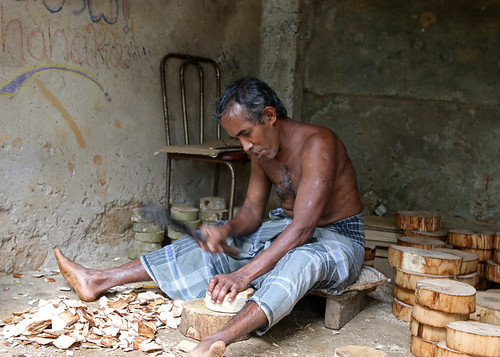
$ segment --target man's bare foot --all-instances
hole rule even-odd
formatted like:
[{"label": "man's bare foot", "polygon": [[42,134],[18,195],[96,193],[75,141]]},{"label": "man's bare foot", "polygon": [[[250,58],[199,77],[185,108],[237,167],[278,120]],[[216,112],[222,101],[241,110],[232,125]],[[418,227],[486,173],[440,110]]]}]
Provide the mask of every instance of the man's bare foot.
[{"label": "man's bare foot", "polygon": [[222,341],[217,341],[212,343],[210,340],[205,342],[200,342],[196,348],[185,356],[188,357],[222,357],[225,351],[226,347],[225,343]]},{"label": "man's bare foot", "polygon": [[93,285],[92,271],[72,261],[65,256],[63,254],[59,248],[55,248],[54,253],[55,254],[60,271],[65,280],[71,285],[81,300],[88,301],[94,301],[102,291],[96,291]]}]

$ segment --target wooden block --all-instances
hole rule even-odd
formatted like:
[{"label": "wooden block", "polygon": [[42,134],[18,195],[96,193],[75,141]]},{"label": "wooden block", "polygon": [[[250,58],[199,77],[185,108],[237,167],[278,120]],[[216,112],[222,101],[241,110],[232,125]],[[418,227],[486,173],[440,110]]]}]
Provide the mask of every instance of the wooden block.
[{"label": "wooden block", "polygon": [[397,244],[403,246],[407,246],[422,249],[428,249],[441,248],[445,247],[445,242],[441,241],[442,240],[432,238],[416,236],[404,236],[397,239]]},{"label": "wooden block", "polygon": [[470,319],[473,320],[500,326],[500,291],[495,289],[483,291],[477,291],[476,296],[476,311],[470,315]]},{"label": "wooden block", "polygon": [[463,314],[469,314],[475,311],[476,307],[476,289],[468,284],[453,280],[445,279],[424,279],[417,282],[415,302],[420,305],[431,309],[450,313]]},{"label": "wooden block", "polygon": [[389,265],[408,271],[428,274],[443,275],[451,275],[455,276],[459,274],[463,258],[453,254],[445,253],[433,250],[421,249],[410,247],[394,245],[389,246]]},{"label": "wooden block", "polygon": [[467,353],[475,356],[492,357],[496,357],[500,356],[500,327],[495,325],[474,321],[456,321],[447,325],[447,334],[446,343],[449,348]]},{"label": "wooden block", "polygon": [[[216,312],[208,309],[205,305],[204,298],[189,300],[184,303],[181,318],[181,322],[179,326],[179,330],[184,336],[199,340],[207,336],[219,331],[233,318],[235,314]],[[240,341],[249,338],[249,336],[245,336],[238,340]]]},{"label": "wooden block", "polygon": [[[339,295],[334,295],[326,294],[327,299],[326,303],[325,322],[325,327],[337,330],[342,327],[355,316],[365,307],[366,303],[365,297],[367,292],[365,291],[349,291]],[[326,296],[321,294],[319,295]]]},{"label": "wooden block", "polygon": [[440,251],[446,253],[458,255],[462,257],[462,263],[459,275],[465,275],[477,272],[478,271],[479,257],[478,255],[458,249],[444,248],[437,248],[434,250]]},{"label": "wooden block", "polygon": [[448,231],[447,242],[452,245],[458,247],[464,248],[479,249],[493,249],[494,245],[494,233],[489,231],[482,231],[459,229],[453,229]]},{"label": "wooden block", "polygon": [[426,211],[418,211],[402,210],[395,213],[395,226],[402,229],[410,231],[423,231],[427,232],[438,231],[440,227],[440,216],[438,213]]}]

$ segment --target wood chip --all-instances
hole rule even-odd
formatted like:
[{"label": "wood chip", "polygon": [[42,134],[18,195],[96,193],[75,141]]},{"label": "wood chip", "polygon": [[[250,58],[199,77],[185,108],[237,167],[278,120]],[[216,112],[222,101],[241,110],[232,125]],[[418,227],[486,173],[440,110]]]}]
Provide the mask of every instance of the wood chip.
[{"label": "wood chip", "polygon": [[52,283],[57,281],[53,278],[45,278],[44,281],[48,283]]},{"label": "wood chip", "polygon": [[14,273],[13,276],[15,278],[22,278],[23,276],[23,274],[21,273]]},{"label": "wood chip", "polygon": [[72,337],[65,335],[60,335],[53,343],[53,345],[61,349],[67,349],[73,345],[76,341],[76,339]]}]

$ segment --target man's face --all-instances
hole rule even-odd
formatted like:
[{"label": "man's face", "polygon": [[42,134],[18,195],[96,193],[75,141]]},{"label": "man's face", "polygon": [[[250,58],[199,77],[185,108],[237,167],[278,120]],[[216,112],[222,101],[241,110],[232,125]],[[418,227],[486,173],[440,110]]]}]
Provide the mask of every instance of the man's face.
[{"label": "man's face", "polygon": [[241,142],[243,148],[246,152],[250,151],[259,158],[263,158],[269,160],[274,159],[279,149],[279,145],[277,131],[274,125],[274,121],[264,119],[264,124],[257,124],[246,119],[244,110],[239,104],[234,104],[221,119],[221,125],[231,137],[236,138]]}]

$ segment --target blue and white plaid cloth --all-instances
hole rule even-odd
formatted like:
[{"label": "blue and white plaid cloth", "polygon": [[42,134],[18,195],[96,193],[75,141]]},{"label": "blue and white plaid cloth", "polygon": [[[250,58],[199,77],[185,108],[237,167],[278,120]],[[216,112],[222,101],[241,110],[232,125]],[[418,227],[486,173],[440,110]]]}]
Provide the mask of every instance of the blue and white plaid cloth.
[{"label": "blue and white plaid cloth", "polygon": [[[257,332],[262,334],[291,312],[296,303],[311,290],[325,289],[342,291],[342,288],[354,282],[359,274],[364,259],[364,222],[363,213],[321,227],[317,227],[311,239],[305,244],[289,251],[272,270],[254,280],[251,285],[256,291],[250,300],[258,304],[268,317],[269,325]],[[293,220],[280,208],[269,212],[271,220],[264,222],[254,233],[234,238],[231,242],[242,251],[236,259],[223,254],[214,254],[203,251],[191,237],[184,237],[169,245],[141,257],[141,261],[145,269],[162,290],[171,298],[187,300],[204,297],[210,278],[217,274],[227,274],[240,268],[269,246]]]}]

